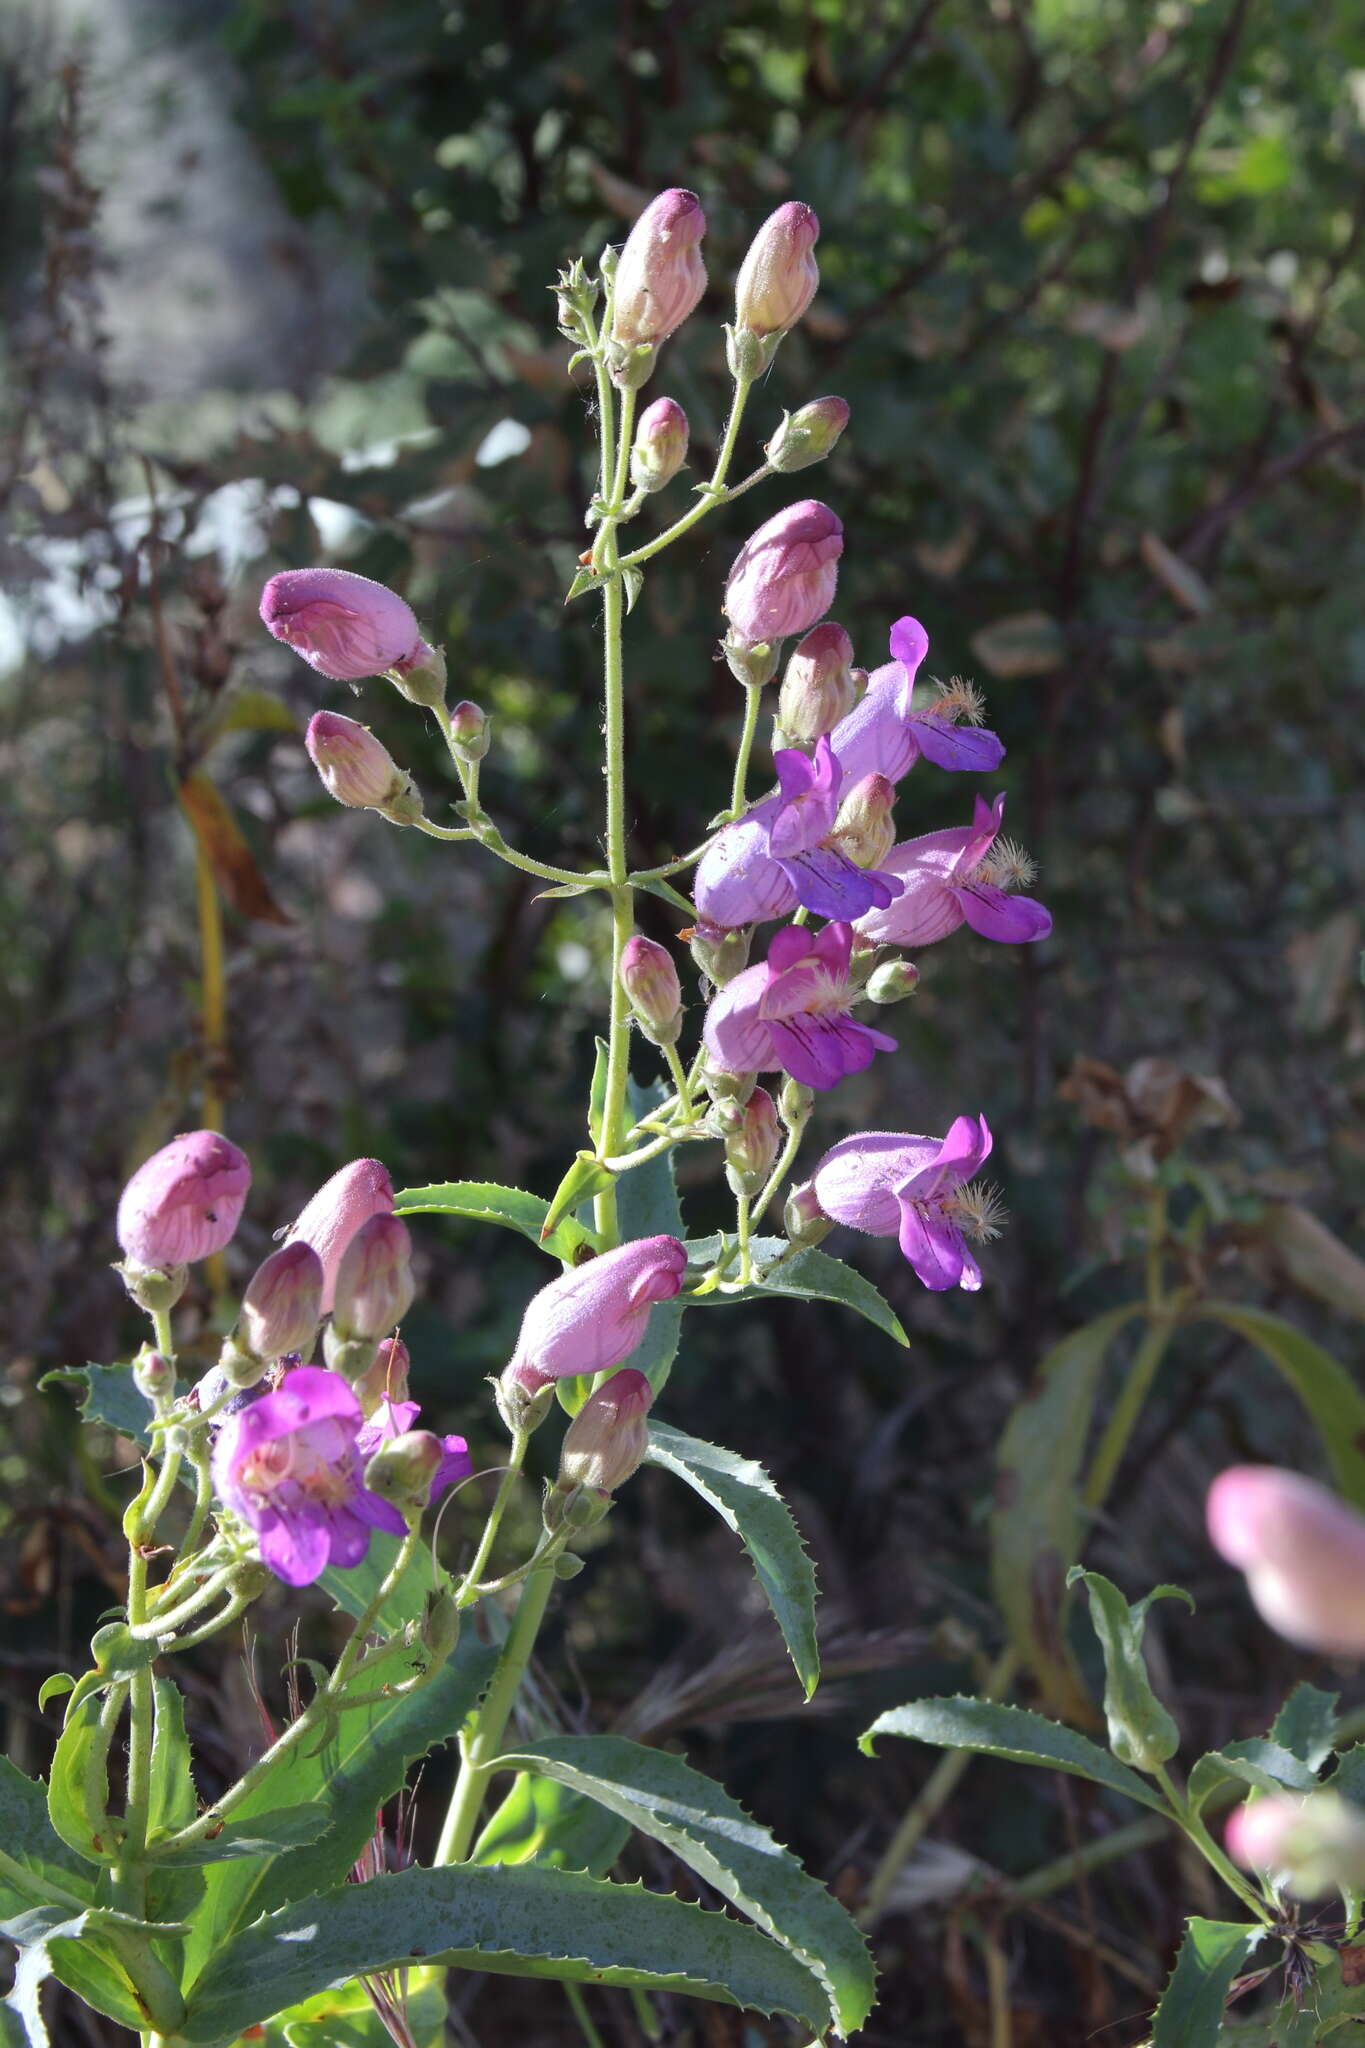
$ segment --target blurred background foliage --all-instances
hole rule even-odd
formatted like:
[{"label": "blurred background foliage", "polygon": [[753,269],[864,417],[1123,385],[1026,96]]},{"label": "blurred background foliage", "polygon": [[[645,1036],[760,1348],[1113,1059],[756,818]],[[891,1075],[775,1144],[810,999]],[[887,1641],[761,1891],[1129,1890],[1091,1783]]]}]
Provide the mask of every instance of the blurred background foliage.
[{"label": "blurred background foliage", "polygon": [[[576,1619],[546,1668],[572,1712],[687,1747],[852,1899],[928,1758],[858,1759],[850,1737],[888,1700],[976,1683],[1001,1637],[986,1570],[993,1448],[1049,1343],[1125,1295],[1147,1178],[1170,1180],[1181,1271],[1292,1315],[1348,1361],[1358,1355],[1365,1272],[1347,1249],[1365,1206],[1365,1023],[1357,974],[1364,853],[1365,21],[1355,7],[1290,0],[516,0],[106,0],[99,6],[0,9],[0,199],[5,387],[0,409],[0,760],[3,1234],[10,1360],[2,1410],[8,1701],[15,1754],[40,1762],[46,1733],[25,1702],[111,1596],[120,1446],[81,1447],[63,1391],[34,1392],[46,1368],[119,1355],[133,1335],[109,1262],[115,1193],[131,1164],[214,1106],[257,1164],[250,1218],[231,1257],[241,1279],[334,1163],[373,1151],[403,1184],[489,1176],[549,1191],[578,1143],[608,938],[592,907],[543,899],[526,878],[330,805],[302,753],[301,728],[320,701],[366,718],[440,806],[450,776],[413,710],[378,683],[355,705],[265,638],[254,607],[271,570],[324,557],[398,585],[496,724],[483,787],[507,838],[555,860],[594,860],[601,826],[593,618],[561,601],[584,537],[590,392],[555,336],[547,284],[571,255],[594,258],[663,184],[703,195],[712,289],[655,380],[688,410],[699,477],[723,419],[728,286],[754,226],[788,195],[820,212],[822,293],[750,406],[750,459],[786,407],[837,390],[853,423],[824,475],[763,484],[651,567],[629,638],[633,850],[649,863],[691,846],[727,791],[738,691],[715,653],[724,570],[749,529],[809,485],[847,522],[837,614],[870,668],[903,611],[926,622],[933,672],[974,676],[1010,753],[1000,780],[1057,925],[1042,948],[992,949],[964,933],[926,953],[897,1054],[822,1103],[815,1144],[855,1125],[938,1130],[965,1108],[988,1114],[1011,1222],[977,1298],[928,1297],[886,1244],[852,1247],[911,1329],[909,1354],[819,1306],[696,1318],[666,1400],[673,1420],[767,1461],[806,1529],[826,1587],[831,1680],[806,1711],[728,1539],[651,1474],[620,1507]],[[1107,1825],[1088,1792],[981,1763],[935,1824],[880,1933],[885,1997],[868,2042],[1137,2042],[1198,1880],[1162,1847],[1019,1911],[1003,1883]],[[1210,1741],[1257,1731],[1301,1659],[1268,1638],[1202,1543],[1202,1490],[1230,1456],[1320,1462],[1294,1404],[1238,1339],[1191,1332],[1174,1346],[1089,1550],[1131,1593],[1174,1576],[1205,1601],[1153,1628],[1188,1726]],[[495,1459],[483,1390],[543,1269],[519,1241],[433,1222],[422,1230],[415,1390]],[[1212,1119],[1163,1164],[1096,1065],[1060,1090],[1077,1056],[1116,1071],[1153,1058],[1205,1079]],[[575,2040],[566,2010],[492,1984],[466,2014],[483,2039]],[[922,765],[901,789],[902,834],[965,820],[972,787]],[[205,1675],[198,1714],[227,1759],[251,1740],[250,1710]],[[223,899],[226,1027],[219,1043],[199,917]],[[667,2017],[671,2040],[766,2039],[696,2010]],[[717,1182],[703,1178],[688,1214],[719,1221]],[[654,937],[681,921],[647,902]]]}]

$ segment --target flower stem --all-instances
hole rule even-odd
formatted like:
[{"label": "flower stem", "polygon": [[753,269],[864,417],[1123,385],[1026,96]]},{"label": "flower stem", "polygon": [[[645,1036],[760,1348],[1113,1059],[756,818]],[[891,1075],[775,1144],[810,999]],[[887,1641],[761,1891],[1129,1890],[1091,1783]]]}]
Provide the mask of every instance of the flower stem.
[{"label": "flower stem", "polygon": [[739,817],[746,807],[749,765],[757,727],[762,695],[762,686],[745,685],[745,714],[736,761],[731,796],[730,815],[732,819]]},{"label": "flower stem", "polygon": [[437,1864],[463,1862],[467,1857],[492,1767],[500,1751],[504,1732],[556,1580],[552,1569],[534,1571],[525,1582],[498,1667],[472,1734],[462,1742],[462,1766],[433,1861]]},{"label": "flower stem", "polygon": [[457,1597],[457,1606],[464,1607],[479,1596],[479,1584],[495,1541],[511,1492],[520,1479],[529,1439],[525,1431],[516,1431],[513,1436],[508,1465],[502,1477],[472,1562],[463,1576]]},{"label": "flower stem", "polygon": [[[730,494],[725,491],[725,480],[733,455],[742,418],[752,386],[750,381],[736,380],[728,420],[711,478],[700,490],[697,501],[691,509],[662,534],[621,559],[619,566],[630,569],[656,556],[694,526],[717,504],[725,501]],[[757,474],[741,486],[760,480]]]}]

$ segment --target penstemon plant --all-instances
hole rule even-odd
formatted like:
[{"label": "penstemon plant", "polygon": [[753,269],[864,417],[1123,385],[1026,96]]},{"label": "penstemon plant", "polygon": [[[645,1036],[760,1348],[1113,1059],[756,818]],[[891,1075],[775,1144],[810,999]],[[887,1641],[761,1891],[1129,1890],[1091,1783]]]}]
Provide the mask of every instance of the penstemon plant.
[{"label": "penstemon plant", "polygon": [[[385,677],[440,728],[461,790],[453,824],[431,818],[413,781],[362,723],[320,708],[306,733],[309,754],[334,798],[460,847],[479,847],[564,893],[605,897],[613,935],[609,1009],[581,1150],[548,1200],[515,1188],[455,1181],[397,1192],[380,1161],[353,1160],[321,1189],[247,1286],[216,1366],[191,1387],[178,1374],[174,1315],[191,1263],[223,1253],[248,1199],[250,1163],[215,1131],[180,1136],[133,1175],[117,1214],[124,1283],[152,1326],[131,1366],[87,1369],[84,1412],[141,1444],[142,1482],[126,1513],[127,1607],[93,1637],[89,1670],[43,1687],[67,1707],[46,1790],[6,1764],[0,1779],[0,1890],[22,1961],[8,2013],[32,2044],[46,2041],[38,1989],[49,1974],[153,2048],[388,2039],[427,2048],[443,2037],[445,1971],[469,1969],[561,1981],[590,2040],[580,1985],[626,1988],[650,2025],[650,1995],[677,1992],[793,2019],[816,2040],[855,2034],[874,2002],[871,1958],[845,1909],[721,1789],[674,1756],[612,1736],[565,1733],[524,1683],[546,1608],[581,1567],[576,1548],[643,1462],[665,1469],[707,1501],[744,1543],[808,1696],[818,1680],[813,1572],[792,1519],[761,1466],[683,1433],[656,1414],[688,1310],[771,1296],[838,1301],[904,1342],[893,1313],[870,1282],[818,1248],[835,1224],[894,1238],[927,1288],[980,1287],[973,1243],[995,1234],[996,1198],[975,1180],[993,1144],[983,1116],[957,1115],[943,1136],[858,1132],[798,1166],[815,1097],[896,1044],[874,1019],[913,992],[918,971],[902,954],[962,925],[1003,943],[1045,937],[1049,913],[1024,893],[1030,864],[1001,835],[1003,797],[955,827],[896,842],[895,788],[920,756],[946,771],[991,771],[1004,755],[968,686],[916,686],[928,639],[912,617],[891,626],[889,661],[867,677],[830,611],[843,543],[841,520],[815,499],[789,505],[748,538],[725,584],[723,652],[743,695],[730,801],[688,856],[634,871],[627,842],[625,622],[655,556],[761,479],[819,463],[848,423],[842,399],[818,398],[782,420],[750,475],[729,481],[753,388],[817,290],[815,214],[798,202],[777,209],[744,258],[727,342],[733,397],[712,473],[674,523],[632,547],[626,529],[685,464],[689,423],[671,397],[638,406],[664,343],[696,309],[706,284],[700,202],[675,189],[659,195],[595,276],[576,261],[557,280],[558,323],[596,379],[600,457],[586,550],[568,596],[593,594],[602,618],[606,812],[603,865],[589,872],[545,863],[506,843],[479,795],[490,722],[474,703],[447,705],[445,663],[403,598],[363,577],[325,566],[280,572],[263,592],[264,625],[330,680]],[[474,1473],[467,1444],[421,1428],[400,1328],[414,1295],[407,1218],[435,1212],[520,1231],[561,1267],[530,1301],[494,1399],[509,1442],[484,1526],[467,1563],[448,1566],[426,1511]],[[306,1701],[240,1778],[206,1802],[197,1788],[173,1657],[236,1625],[273,1582],[322,1588],[352,1621],[334,1663],[307,1662]],[[414,1761],[454,1739],[460,1766],[432,1864],[384,1873],[370,1847],[376,1810],[401,1792]],[[505,1533],[532,1437],[557,1401],[571,1418],[530,1554],[509,1553]],[[679,1147],[715,1147],[734,1201],[733,1228],[687,1238],[672,1170]],[[633,1828],[682,1861],[735,1916],[609,1877]],[[635,928],[642,890],[675,909],[707,1002],[698,1044],[686,1048],[678,961]],[[791,640],[772,731],[777,787],[750,801],[762,699]],[[653,1047],[652,1078],[630,1071],[633,1037]]]}]

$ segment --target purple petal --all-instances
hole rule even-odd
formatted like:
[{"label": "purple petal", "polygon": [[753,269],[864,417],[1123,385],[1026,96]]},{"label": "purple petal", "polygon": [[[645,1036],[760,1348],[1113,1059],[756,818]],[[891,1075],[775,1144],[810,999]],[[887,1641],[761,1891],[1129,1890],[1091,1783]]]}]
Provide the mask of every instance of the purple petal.
[{"label": "purple petal", "polygon": [[262,1560],[275,1575],[291,1586],[303,1586],[315,1582],[327,1565],[331,1547],[329,1533],[320,1511],[305,1510],[288,1515],[274,1513],[260,1524],[259,1537]]},{"label": "purple petal", "polygon": [[450,1486],[468,1477],[473,1469],[466,1439],[454,1434],[442,1438],[444,1455],[437,1467],[431,1486],[430,1499],[432,1503]]},{"label": "purple petal", "polygon": [[886,775],[893,783],[902,779],[919,755],[915,729],[910,720],[911,684],[905,668],[896,661],[876,670],[860,703],[836,726],[830,740],[841,767],[841,793],[846,793],[855,783],[872,773]]},{"label": "purple petal", "polygon": [[846,980],[852,951],[852,927],[848,922],[838,921],[826,925],[814,940],[813,951],[834,981],[839,982]]},{"label": "purple petal", "polygon": [[782,805],[789,805],[812,790],[816,781],[815,767],[810,758],[798,748],[776,750],[772,758],[777,771]]},{"label": "purple petal", "polygon": [[769,946],[767,958],[767,968],[774,975],[782,973],[817,950],[815,935],[803,926],[785,926],[775,934]]},{"label": "purple petal", "polygon": [[702,1035],[709,1055],[718,1066],[729,1072],[765,1072],[779,1064],[767,1026],[759,1014],[759,1005],[771,978],[766,963],[758,963],[742,972],[717,993],[707,1011]]},{"label": "purple petal", "polygon": [[357,1518],[361,1523],[399,1535],[406,1535],[408,1525],[398,1509],[364,1487],[358,1487],[354,1497],[340,1513],[347,1512],[352,1520]]},{"label": "purple petal", "polygon": [[991,806],[978,794],[975,799],[973,823],[957,864],[957,871],[965,875],[975,869],[991,849],[1002,825],[1005,806],[1005,794],[1001,792]]},{"label": "purple petal", "polygon": [[766,1024],[818,1010],[830,997],[830,977],[821,963],[815,958],[808,957],[771,978],[759,1004],[758,1014]]},{"label": "purple petal", "polygon": [[938,1215],[930,1219],[914,1201],[907,1200],[902,1203],[899,1239],[902,1252],[923,1284],[932,1291],[944,1291],[958,1285],[962,1277],[967,1250],[957,1227]]},{"label": "purple petal", "polygon": [[897,1236],[900,1220],[899,1196],[918,1173],[938,1160],[943,1144],[937,1138],[898,1133],[863,1132],[838,1141],[821,1159],[812,1175],[817,1197],[824,1212],[839,1222],[874,1235]]},{"label": "purple petal", "polygon": [[822,1090],[834,1086],[848,1071],[840,1038],[829,1019],[801,1015],[772,1024],[770,1030],[779,1065],[796,1080],[812,1088]]},{"label": "purple petal", "polygon": [[852,920],[873,907],[884,907],[903,891],[900,879],[861,869],[838,850],[817,846],[781,863],[802,904],[817,915],[831,919]]},{"label": "purple petal", "polygon": [[948,1185],[956,1186],[973,1177],[991,1151],[993,1142],[991,1133],[984,1117],[961,1116],[956,1118],[933,1156],[910,1170],[895,1190],[897,1196],[924,1199]]},{"label": "purple petal", "polygon": [[912,616],[906,615],[897,619],[890,628],[889,647],[892,658],[907,669],[912,680],[927,652],[929,643],[927,632],[921,623]]},{"label": "purple petal", "polygon": [[276,1391],[261,1398],[234,1418],[239,1458],[260,1445],[314,1423],[334,1418],[343,1423],[360,1423],[363,1417],[359,1401],[351,1387],[340,1375],[322,1368],[303,1366],[289,1371]]},{"label": "purple petal", "polygon": [[1052,916],[1042,904],[1029,897],[1010,895],[991,884],[975,883],[954,890],[966,921],[981,936],[1001,943],[1023,943],[1041,940],[1052,930]]},{"label": "purple petal", "polygon": [[987,729],[953,724],[931,712],[915,714],[911,722],[920,751],[937,766],[951,771],[990,772],[1003,760],[1006,750],[997,735]]},{"label": "purple petal", "polygon": [[979,1291],[982,1284],[982,1276],[980,1267],[975,1257],[964,1243],[962,1271],[958,1283],[960,1288],[969,1292]]},{"label": "purple petal", "polygon": [[702,919],[728,929],[785,915],[797,906],[795,892],[768,850],[769,829],[781,806],[780,796],[765,799],[719,835],[700,860],[694,880],[694,899]]},{"label": "purple petal", "polygon": [[858,921],[859,933],[880,943],[893,943],[918,947],[942,939],[958,928],[964,918],[959,892],[927,869],[901,868],[896,861],[897,848],[887,860],[887,870],[904,881],[903,894],[886,908],[866,912]]}]

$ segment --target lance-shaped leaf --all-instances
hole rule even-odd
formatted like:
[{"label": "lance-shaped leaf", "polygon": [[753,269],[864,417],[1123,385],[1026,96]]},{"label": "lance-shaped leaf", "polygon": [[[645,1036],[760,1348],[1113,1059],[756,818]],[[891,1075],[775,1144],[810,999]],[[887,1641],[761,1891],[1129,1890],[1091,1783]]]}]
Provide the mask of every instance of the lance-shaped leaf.
[{"label": "lance-shaped leaf", "polygon": [[551,1778],[520,1769],[507,1793],[482,1831],[471,1859],[478,1864],[535,1863],[542,1867],[582,1871],[599,1878],[607,1876],[630,1835],[629,1823],[613,1812]]},{"label": "lance-shaped leaf", "polygon": [[785,2013],[819,2034],[828,2026],[827,2001],[815,1977],[787,1950],[754,1927],[644,1889],[535,1866],[460,1866],[409,1870],[307,1898],[264,1916],[216,1953],[189,2000],[178,2034],[190,2048],[213,2048],[289,2004],[356,1976],[399,1966],[415,1958],[469,1970],[688,1994],[767,2014]]},{"label": "lance-shaped leaf", "polygon": [[1190,1772],[1187,1794],[1191,1808],[1197,1814],[1217,1786],[1233,1780],[1271,1794],[1288,1791],[1299,1795],[1317,1788],[1316,1771],[1276,1743],[1259,1737],[1227,1743],[1222,1750],[1208,1753],[1198,1759]]},{"label": "lance-shaped leaf", "polygon": [[403,1190],[395,1195],[395,1210],[404,1215],[424,1213],[445,1214],[495,1224],[514,1230],[551,1255],[570,1262],[582,1245],[595,1245],[593,1234],[574,1218],[566,1215],[543,1242],[541,1236],[549,1206],[543,1199],[528,1192],[491,1183],[453,1182]]},{"label": "lance-shaped leaf", "polygon": [[706,1500],[742,1540],[784,1639],[809,1699],[819,1679],[819,1658],[815,1619],[815,1573],[793,1518],[762,1466],[661,1423],[650,1423],[648,1461],[676,1474]]},{"label": "lance-shaped leaf", "polygon": [[45,1788],[18,1769],[8,1758],[0,1755],[0,1840],[9,1860],[0,1875],[0,1916],[12,1917],[35,1905],[70,1901],[73,1907],[92,1899],[96,1874],[92,1866],[60,1837],[50,1822]]},{"label": "lance-shaped leaf", "polygon": [[[730,1286],[703,1293],[687,1293],[681,1299],[687,1307],[719,1307],[739,1301],[758,1301],[771,1298],[820,1300],[846,1307],[863,1316],[899,1344],[908,1348],[909,1340],[897,1316],[871,1281],[854,1269],[818,1250],[810,1249],[793,1254],[787,1238],[761,1237],[752,1240],[751,1254],[758,1277],[744,1287]],[[688,1243],[689,1286],[720,1257],[725,1245],[720,1235]]]},{"label": "lance-shaped leaf", "polygon": [[1236,1332],[1256,1347],[1287,1379],[1317,1430],[1337,1489],[1358,1509],[1365,1510],[1365,1398],[1347,1368],[1287,1321],[1266,1311],[1234,1303],[1202,1303],[1199,1313]]},{"label": "lance-shaped leaf", "polygon": [[86,1861],[93,1864],[111,1863],[117,1860],[121,1837],[115,1823],[104,1824],[99,1814],[88,1811],[89,1798],[106,1810],[109,1798],[107,1769],[95,1761],[101,1702],[97,1697],[86,1697],[69,1710],[54,1753],[48,1781],[48,1814],[53,1830]]},{"label": "lance-shaped leaf", "polygon": [[1266,1932],[1263,1927],[1214,1922],[1196,1917],[1189,1921],[1172,1976],[1153,2020],[1152,2048],[1216,2048],[1222,2037],[1222,2024],[1229,1990]]},{"label": "lance-shaped leaf", "polygon": [[148,2026],[148,2012],[116,1950],[120,1937],[134,1936],[143,1943],[150,1937],[175,1938],[185,1932],[183,1924],[160,1925],[133,1918],[106,1908],[92,1908],[73,1914],[58,1904],[33,1909],[0,1924],[0,1934],[21,1951],[9,2005],[24,2023],[31,2048],[50,2048],[39,2004],[40,1987],[48,1976],[55,1976],[94,2009],[132,2029],[142,2039]]},{"label": "lance-shaped leaf", "polygon": [[616,1176],[587,1150],[577,1154],[546,1209],[541,1228],[541,1243],[547,1246],[554,1241],[560,1226],[573,1218],[577,1210],[614,1185]]},{"label": "lance-shaped leaf", "polygon": [[1106,1679],[1104,1704],[1111,1751],[1120,1761],[1150,1773],[1174,1755],[1179,1746],[1179,1730],[1173,1718],[1154,1693],[1146,1667],[1142,1646],[1148,1610],[1155,1599],[1175,1596],[1194,1608],[1192,1597],[1182,1589],[1164,1584],[1130,1605],[1116,1586],[1101,1574],[1075,1566],[1068,1575],[1068,1586],[1083,1580],[1089,1593],[1091,1619],[1103,1651]]},{"label": "lance-shaped leaf", "polygon": [[875,1977],[866,1944],[842,1905],[720,1787],[674,1755],[612,1736],[560,1736],[525,1746],[503,1761],[535,1770],[594,1800],[673,1851],[689,1867],[794,1954],[817,1976],[829,1999],[829,2020],[842,2038],[861,2027],[875,2000]]},{"label": "lance-shaped leaf", "polygon": [[923,1700],[888,1710],[879,1716],[860,1739],[860,1747],[871,1756],[877,1737],[888,1734],[907,1737],[938,1747],[964,1750],[1076,1774],[1163,1813],[1168,1811],[1164,1799],[1138,1775],[1084,1735],[1029,1710],[958,1696]]}]

